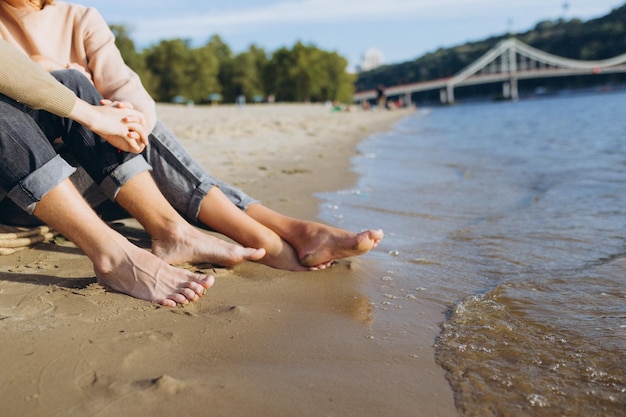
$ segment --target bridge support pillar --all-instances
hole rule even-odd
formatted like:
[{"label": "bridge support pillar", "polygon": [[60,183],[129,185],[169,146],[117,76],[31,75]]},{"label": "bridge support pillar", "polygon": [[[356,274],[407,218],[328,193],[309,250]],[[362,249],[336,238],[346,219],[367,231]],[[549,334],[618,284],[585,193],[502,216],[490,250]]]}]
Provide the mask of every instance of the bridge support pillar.
[{"label": "bridge support pillar", "polygon": [[516,102],[519,98],[518,85],[517,78],[512,78],[503,84],[503,96],[505,99],[509,99]]},{"label": "bridge support pillar", "polygon": [[510,81],[511,89],[511,93],[510,97],[512,101],[516,101],[519,99],[518,86],[518,82],[517,78],[513,77],[512,77]]},{"label": "bridge support pillar", "polygon": [[454,103],[455,100],[454,95],[454,87],[450,85],[448,85],[445,89],[441,89],[440,92],[440,102],[443,104],[450,104]]}]

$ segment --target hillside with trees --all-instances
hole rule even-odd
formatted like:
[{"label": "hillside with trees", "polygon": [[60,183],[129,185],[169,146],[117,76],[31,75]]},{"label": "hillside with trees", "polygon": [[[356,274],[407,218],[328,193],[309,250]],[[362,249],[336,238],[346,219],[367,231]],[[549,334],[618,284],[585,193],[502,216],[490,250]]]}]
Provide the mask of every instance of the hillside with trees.
[{"label": "hillside with trees", "polygon": [[[597,60],[609,58],[626,52],[626,4],[603,17],[583,22],[579,19],[548,21],[539,22],[534,28],[524,33],[514,34],[518,39],[534,47],[559,56],[582,60]],[[501,40],[508,38],[512,34],[504,34],[479,41],[448,48],[442,48],[409,62],[383,66],[360,74],[355,84],[356,91],[371,90],[380,84],[388,86],[432,80],[452,76],[480,57]],[[585,87],[600,83],[626,83],[626,74],[614,74],[601,77],[589,76],[556,78],[548,80],[528,80],[520,83],[520,90],[524,89],[531,90],[539,86],[553,89]],[[458,95],[487,95],[502,87],[487,85],[462,89]],[[438,91],[423,94],[423,100],[439,101]]]}]

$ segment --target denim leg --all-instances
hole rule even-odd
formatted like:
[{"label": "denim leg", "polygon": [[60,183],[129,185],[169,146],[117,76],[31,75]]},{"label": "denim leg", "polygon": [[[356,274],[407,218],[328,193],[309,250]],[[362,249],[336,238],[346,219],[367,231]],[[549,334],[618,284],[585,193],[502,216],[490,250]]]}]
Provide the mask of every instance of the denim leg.
[{"label": "denim leg", "polygon": [[58,155],[40,128],[28,114],[28,108],[5,96],[0,95],[0,201],[8,196],[15,204],[28,213],[32,215],[36,205],[44,195],[62,182],[76,170]]},{"label": "denim leg", "polygon": [[[203,198],[213,186],[218,186],[231,201],[242,210],[246,210],[248,205],[257,201],[241,191],[209,175],[191,156],[182,146],[175,136],[159,122],[150,135],[149,145],[141,155],[120,152],[102,139],[75,123],[71,124],[60,132],[67,143],[66,136],[71,137],[73,141],[70,146],[77,142],[77,149],[70,149],[78,161],[94,179],[109,198],[114,200],[121,186],[134,176],[143,171],[150,170],[161,192],[174,208],[189,219],[196,222]],[[51,73],[58,79],[75,92],[81,99],[96,105],[102,97],[95,89],[89,80],[78,71],[64,70]],[[98,168],[100,171],[102,181],[98,182]],[[94,157],[99,162],[94,169]]]},{"label": "denim leg", "polygon": [[[150,136],[150,144],[142,155],[120,152],[103,139],[69,119],[65,119],[40,111],[31,111],[31,115],[45,133],[50,142],[60,136],[78,162],[100,186],[107,196],[114,200],[121,187],[130,179],[141,172],[152,169],[153,176],[162,193],[172,206],[189,219],[196,222],[203,199],[213,186],[218,186],[236,206],[245,211],[250,204],[258,202],[239,190],[208,175],[204,169],[194,160],[173,135],[159,122]],[[53,75],[85,101],[95,104],[102,98],[86,77],[74,70],[53,71]]]},{"label": "denim leg", "polygon": [[[58,137],[62,137],[64,145],[76,160],[110,199],[114,200],[121,187],[131,178],[141,172],[151,169],[143,156],[131,153],[120,151],[101,137],[71,119],[58,117],[47,112],[38,111],[31,114],[51,141]],[[89,80],[81,73],[75,70],[52,71],[53,76],[63,84],[76,93],[78,97],[91,104],[99,104],[102,97]]]},{"label": "denim leg", "polygon": [[152,174],[162,193],[174,208],[189,219],[197,222],[202,200],[213,186],[218,186],[221,190],[238,208],[245,211],[250,204],[258,202],[243,192],[209,175],[205,171],[183,147],[177,139],[161,122],[157,123],[149,138],[149,145],[144,152],[148,162],[152,167]]}]

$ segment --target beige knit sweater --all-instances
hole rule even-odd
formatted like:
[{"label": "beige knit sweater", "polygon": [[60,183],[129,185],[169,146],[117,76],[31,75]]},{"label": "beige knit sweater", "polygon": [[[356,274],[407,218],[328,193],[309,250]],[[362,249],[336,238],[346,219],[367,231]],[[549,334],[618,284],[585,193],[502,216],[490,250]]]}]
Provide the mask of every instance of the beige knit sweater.
[{"label": "beige knit sweater", "polygon": [[0,37],[24,52],[28,56],[41,55],[64,64],[75,63],[84,67],[91,75],[94,85],[105,98],[113,100],[124,100],[133,104],[134,108],[142,112],[146,120],[146,126],[150,132],[156,122],[156,107],[153,100],[146,91],[137,74],[125,64],[114,42],[114,36],[107,24],[97,10],[80,5],[58,2],[47,6],[40,10],[19,10],[4,1],[0,1]]},{"label": "beige knit sweater", "polygon": [[63,117],[67,117],[73,109],[76,101],[76,97],[73,92],[61,84],[42,68],[20,52],[5,42],[0,40],[0,93],[5,95],[36,109],[43,109]]}]

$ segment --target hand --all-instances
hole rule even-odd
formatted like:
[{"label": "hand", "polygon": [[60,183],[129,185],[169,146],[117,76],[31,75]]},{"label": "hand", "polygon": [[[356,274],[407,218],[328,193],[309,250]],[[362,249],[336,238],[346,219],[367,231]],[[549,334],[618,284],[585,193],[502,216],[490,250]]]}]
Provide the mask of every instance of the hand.
[{"label": "hand", "polygon": [[95,124],[90,127],[91,130],[97,133],[108,142],[120,150],[127,152],[140,153],[144,150],[148,143],[148,135],[144,126],[142,114],[132,109],[119,109],[103,106],[94,107],[96,112],[100,114],[100,119],[101,125]]},{"label": "hand", "polygon": [[112,145],[121,150],[126,152],[141,153],[145,148],[148,143],[148,135],[145,128],[144,116],[139,112],[131,108],[123,108],[108,106],[94,106],[78,99],[70,116],[72,118],[99,135]]},{"label": "hand", "polygon": [[91,74],[85,67],[77,63],[67,63],[65,64],[43,55],[31,55],[30,58],[35,62],[42,66],[46,71],[50,72],[58,70],[69,69],[73,69],[79,71],[91,81],[93,82]]},{"label": "hand", "polygon": [[69,63],[65,65],[66,70],[67,69],[73,69],[79,71],[93,83],[92,76],[90,72],[83,66],[79,64],[75,63]]},{"label": "hand", "polygon": [[66,67],[65,65],[53,59],[43,55],[31,55],[30,58],[41,66],[47,71],[49,72],[57,70],[65,69]]},{"label": "hand", "polygon": [[102,99],[101,101],[100,99],[100,104],[104,106],[109,106],[119,108],[135,109],[132,103],[127,101],[114,101],[106,99]]}]

